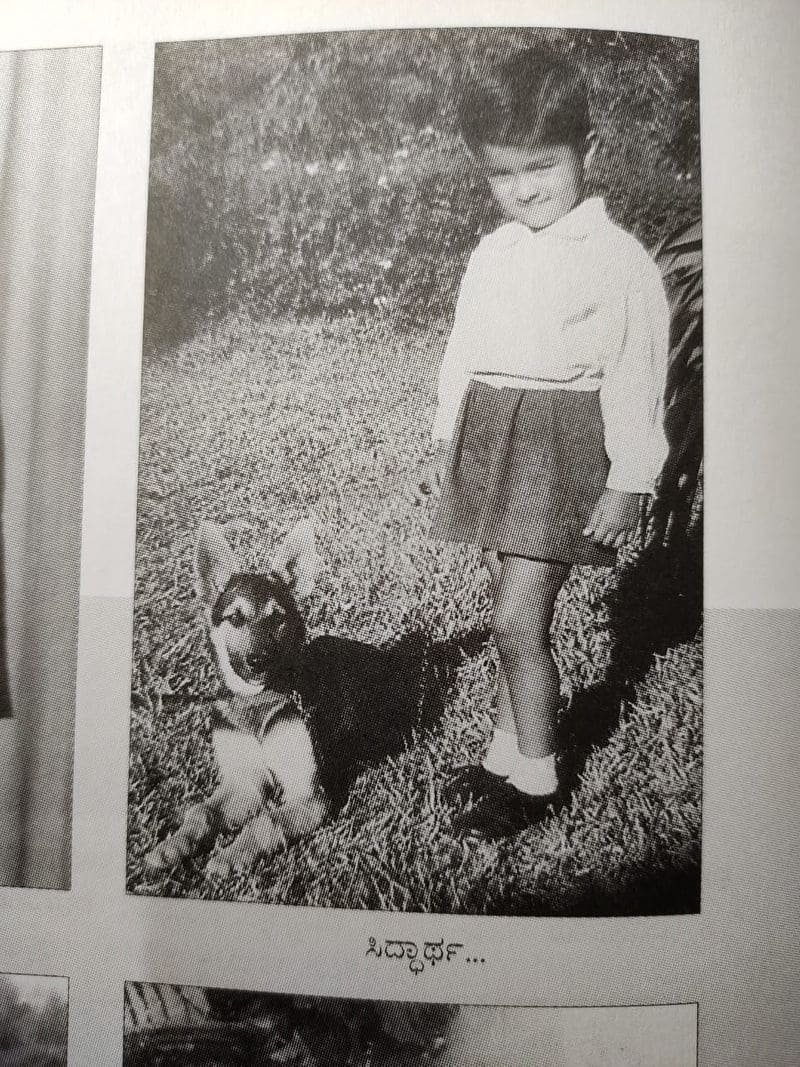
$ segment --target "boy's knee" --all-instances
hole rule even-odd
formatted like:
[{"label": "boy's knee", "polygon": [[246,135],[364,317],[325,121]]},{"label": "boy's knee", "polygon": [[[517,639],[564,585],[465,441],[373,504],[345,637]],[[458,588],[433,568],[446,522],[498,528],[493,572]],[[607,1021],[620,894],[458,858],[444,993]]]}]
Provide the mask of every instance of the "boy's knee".
[{"label": "boy's knee", "polygon": [[498,605],[495,611],[493,629],[496,641],[501,651],[510,653],[517,652],[528,655],[549,654],[549,626],[545,631],[540,620],[519,606],[509,607]]}]

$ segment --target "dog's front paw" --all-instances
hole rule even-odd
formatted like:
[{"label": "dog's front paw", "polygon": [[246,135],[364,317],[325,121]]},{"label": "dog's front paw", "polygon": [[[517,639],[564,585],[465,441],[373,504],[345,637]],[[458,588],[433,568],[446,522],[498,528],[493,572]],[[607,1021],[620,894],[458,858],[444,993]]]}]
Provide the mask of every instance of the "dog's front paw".
[{"label": "dog's front paw", "polygon": [[209,878],[226,879],[232,876],[236,871],[236,866],[223,852],[210,858],[206,864],[205,873]]},{"label": "dog's front paw", "polygon": [[228,877],[234,873],[250,873],[262,859],[267,859],[287,847],[287,835],[274,821],[270,812],[264,812],[249,823],[230,844],[211,857],[206,867],[207,874],[217,877]]},{"label": "dog's front paw", "polygon": [[152,878],[164,876],[191,858],[197,851],[192,842],[179,832],[167,838],[146,855],[144,861],[145,874]]},{"label": "dog's front paw", "polygon": [[146,854],[143,864],[145,875],[151,878],[161,877],[176,867],[181,861],[181,857],[176,855],[170,845],[170,839],[167,839]]},{"label": "dog's front paw", "polygon": [[226,879],[238,874],[247,874],[251,872],[259,860],[259,856],[255,853],[237,848],[235,844],[222,849],[217,853],[209,858],[205,867],[205,872],[208,877],[218,879]]},{"label": "dog's front paw", "polygon": [[144,858],[144,871],[150,877],[160,877],[172,870],[199,853],[214,834],[215,824],[212,812],[205,803],[191,806],[186,812],[182,826],[149,852]]}]

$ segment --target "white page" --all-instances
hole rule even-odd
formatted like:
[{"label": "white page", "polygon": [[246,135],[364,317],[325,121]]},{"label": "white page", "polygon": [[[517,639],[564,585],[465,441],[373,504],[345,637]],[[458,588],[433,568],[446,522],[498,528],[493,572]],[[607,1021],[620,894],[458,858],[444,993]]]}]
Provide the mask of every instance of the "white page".
[{"label": "white page", "polygon": [[[343,4],[280,15],[246,3],[229,12],[213,5],[78,6],[27,11],[19,5],[3,31],[2,48],[101,44],[104,49],[90,337],[79,682],[76,730],[73,887],[68,895],[2,890],[0,971],[70,976],[70,1063],[122,1063],[123,982],[130,980],[338,996],[507,1005],[699,1004],[699,1064],[796,1061],[796,854],[792,848],[797,789],[790,753],[796,748],[794,660],[798,633],[794,533],[798,507],[791,460],[798,448],[791,404],[797,375],[789,301],[798,273],[790,254],[797,242],[797,212],[791,207],[796,157],[792,85],[799,24],[792,5],[660,4],[543,4],[388,6],[378,10]],[[140,371],[154,42],[423,24],[596,26],[697,38],[700,44],[706,355],[706,688],[702,911],[700,915],[580,920],[409,915],[135,898],[124,893],[128,720]],[[483,965],[418,974],[365,955],[369,938],[458,941]],[[584,1039],[572,1024],[563,1023],[576,1044]]]}]

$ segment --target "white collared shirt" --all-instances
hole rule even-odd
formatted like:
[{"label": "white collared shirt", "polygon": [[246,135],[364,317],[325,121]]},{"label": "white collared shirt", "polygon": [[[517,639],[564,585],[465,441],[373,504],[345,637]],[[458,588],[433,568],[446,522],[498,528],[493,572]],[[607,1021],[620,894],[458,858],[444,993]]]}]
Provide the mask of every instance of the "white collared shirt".
[{"label": "white collared shirt", "polygon": [[520,223],[509,222],[483,238],[471,257],[460,288],[454,322],[440,371],[437,409],[431,436],[449,440],[468,381],[473,378],[501,388],[599,390],[610,468],[607,486],[629,492],[651,493],[668,452],[663,427],[663,405],[669,338],[669,312],[660,271],[638,240],[609,220],[601,197],[588,198],[548,228],[537,232]]}]

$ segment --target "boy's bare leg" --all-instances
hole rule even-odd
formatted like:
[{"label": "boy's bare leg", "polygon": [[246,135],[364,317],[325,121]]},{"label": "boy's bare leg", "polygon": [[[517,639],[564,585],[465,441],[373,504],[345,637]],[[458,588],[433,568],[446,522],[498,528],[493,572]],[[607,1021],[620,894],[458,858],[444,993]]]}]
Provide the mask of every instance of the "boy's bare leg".
[{"label": "boy's bare leg", "polygon": [[[509,734],[516,734],[516,726],[511,705],[509,689],[502,662],[500,660],[497,671],[497,714],[494,727]],[[490,592],[494,600],[497,593],[502,574],[502,563],[497,552],[492,550],[484,550],[482,557],[482,562],[488,569],[490,576]]]},{"label": "boy's bare leg", "polygon": [[[443,795],[449,803],[475,802],[495,781],[506,777],[506,765],[510,767],[517,751],[516,727],[507,680],[501,660],[498,659],[496,681],[497,690],[495,722],[491,740],[482,762],[457,768],[444,787]],[[482,563],[490,572],[490,595],[495,598],[501,581],[503,566],[497,551],[483,550]]]},{"label": "boy's bare leg", "polygon": [[537,758],[551,755],[555,750],[555,726],[560,697],[560,681],[550,642],[550,631],[556,597],[570,569],[565,565],[509,556],[504,558],[495,596],[494,632],[506,685],[498,693],[499,712],[498,724],[512,722],[516,728],[518,749],[523,756]]},{"label": "boy's bare leg", "polygon": [[468,808],[453,820],[455,832],[477,835],[492,840],[517,833],[543,818],[550,812],[559,789],[555,757],[556,739],[555,727],[560,698],[559,675],[550,644],[550,630],[556,597],[568,572],[566,565],[529,560],[519,557],[506,557],[502,562],[502,572],[496,587],[494,629],[505,685],[499,689],[500,721],[513,720],[516,734],[516,748],[507,778],[484,792],[472,808]]},{"label": "boy's bare leg", "polygon": [[495,723],[495,728],[516,736],[517,728],[512,706],[509,686],[501,660],[498,664],[497,677],[497,713]]}]

